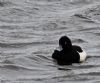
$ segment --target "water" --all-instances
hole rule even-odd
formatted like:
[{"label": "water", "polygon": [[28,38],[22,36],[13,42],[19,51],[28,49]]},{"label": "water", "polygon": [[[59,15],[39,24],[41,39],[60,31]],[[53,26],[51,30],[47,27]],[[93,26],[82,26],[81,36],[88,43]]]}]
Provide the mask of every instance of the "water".
[{"label": "water", "polygon": [[[100,81],[100,28],[100,0],[1,0],[0,5],[0,83],[99,83]],[[88,56],[87,60],[83,63],[79,64],[75,64],[67,66],[60,66],[53,62],[52,58],[51,57],[52,53],[57,46],[58,46],[58,42],[59,38],[64,35],[66,35],[70,37],[73,43],[74,44],[79,45],[87,52]]]}]

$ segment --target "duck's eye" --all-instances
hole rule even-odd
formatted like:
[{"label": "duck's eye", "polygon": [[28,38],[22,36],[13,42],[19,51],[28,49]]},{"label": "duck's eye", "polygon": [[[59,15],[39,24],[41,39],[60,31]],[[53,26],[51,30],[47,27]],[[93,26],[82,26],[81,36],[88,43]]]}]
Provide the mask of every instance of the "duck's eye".
[{"label": "duck's eye", "polygon": [[67,43],[68,42],[65,42],[65,46]]}]

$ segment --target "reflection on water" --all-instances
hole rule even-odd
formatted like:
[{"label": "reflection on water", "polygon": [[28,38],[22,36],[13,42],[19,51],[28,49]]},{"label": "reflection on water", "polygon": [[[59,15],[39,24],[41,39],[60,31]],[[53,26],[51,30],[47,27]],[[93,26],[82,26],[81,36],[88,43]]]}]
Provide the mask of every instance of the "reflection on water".
[{"label": "reflection on water", "polygon": [[[100,9],[99,0],[46,0],[5,0],[0,2],[0,76],[0,82],[3,83],[85,83],[91,83],[91,82],[95,83],[99,83],[100,81],[100,65],[99,60],[100,62],[100,55],[99,57],[100,51],[100,40],[100,18],[99,20],[100,14]],[[67,66],[60,66],[55,63],[52,59],[51,56],[53,51],[58,45],[58,39],[63,35],[68,35],[71,39],[73,43],[79,45],[87,52],[88,56],[86,62],[79,64],[75,64]]]}]

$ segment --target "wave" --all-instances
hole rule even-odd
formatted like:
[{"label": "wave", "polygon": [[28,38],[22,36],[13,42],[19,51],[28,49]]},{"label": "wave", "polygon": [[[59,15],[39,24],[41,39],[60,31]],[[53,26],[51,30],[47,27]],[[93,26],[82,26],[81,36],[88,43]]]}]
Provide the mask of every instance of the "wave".
[{"label": "wave", "polygon": [[10,6],[15,5],[15,4],[9,1],[5,1],[5,0],[4,1],[2,0],[0,2],[0,7],[6,7]]},{"label": "wave", "polygon": [[1,47],[5,48],[3,47],[8,48],[15,48],[13,47],[18,48],[32,45],[35,46],[42,45],[46,45],[55,44],[55,42],[49,41],[39,41],[41,42],[37,41],[35,42],[31,42],[23,43],[25,42],[20,43],[22,42],[18,43],[0,43],[0,47]]},{"label": "wave", "polygon": [[[27,58],[29,58],[31,60],[37,62],[35,63],[40,63],[41,65],[45,64],[50,65],[49,63],[52,63],[52,59],[47,56],[42,55],[38,55],[38,54],[34,56],[27,56]],[[44,55],[44,52],[43,53]],[[42,53],[41,52],[41,54],[42,54]],[[51,66],[52,66],[52,65],[51,64]]]},{"label": "wave", "polygon": [[90,72],[88,73],[78,74],[81,75],[84,76],[82,75],[91,76],[100,76],[100,72]]},{"label": "wave", "polygon": [[89,8],[85,9],[78,13],[74,14],[75,17],[83,19],[84,22],[89,23],[100,23],[100,18],[99,20],[100,14],[99,10],[100,12],[100,5],[96,5],[94,6],[93,6]]},{"label": "wave", "polygon": [[71,41],[74,43],[85,43],[86,41],[82,39],[75,39]]},{"label": "wave", "polygon": [[20,66],[13,64],[6,64],[8,65],[4,65],[0,66],[0,68],[3,68],[13,70],[21,70],[19,69],[26,70],[30,70],[31,72],[32,69],[21,66]]}]

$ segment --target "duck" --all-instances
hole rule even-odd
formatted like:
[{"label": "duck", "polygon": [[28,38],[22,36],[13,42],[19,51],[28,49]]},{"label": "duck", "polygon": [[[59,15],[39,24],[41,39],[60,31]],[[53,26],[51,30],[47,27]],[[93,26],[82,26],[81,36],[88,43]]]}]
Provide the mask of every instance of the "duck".
[{"label": "duck", "polygon": [[60,50],[55,49],[53,53],[52,52],[52,57],[55,61],[56,59],[56,62],[60,65],[71,65],[73,63],[81,63],[85,61],[87,56],[86,52],[79,46],[77,45],[72,45],[72,43],[69,37],[67,36],[62,36],[59,40],[59,46]]}]

